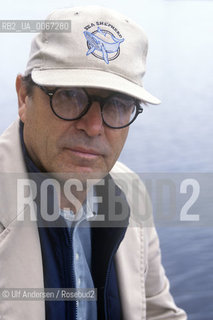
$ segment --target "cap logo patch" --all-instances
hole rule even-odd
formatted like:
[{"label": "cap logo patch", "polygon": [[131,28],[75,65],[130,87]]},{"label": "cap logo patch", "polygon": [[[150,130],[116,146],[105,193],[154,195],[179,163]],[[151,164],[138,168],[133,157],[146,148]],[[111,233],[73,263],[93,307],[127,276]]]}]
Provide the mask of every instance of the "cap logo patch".
[{"label": "cap logo patch", "polygon": [[83,32],[85,37],[87,41],[87,44],[88,50],[86,54],[87,56],[91,54],[97,58],[101,59],[105,61],[105,63],[109,64],[109,61],[116,59],[119,56],[120,52],[120,44],[126,39],[122,38],[120,39],[114,36],[113,33],[107,30],[97,27],[97,30],[93,31],[94,32],[85,31]]}]

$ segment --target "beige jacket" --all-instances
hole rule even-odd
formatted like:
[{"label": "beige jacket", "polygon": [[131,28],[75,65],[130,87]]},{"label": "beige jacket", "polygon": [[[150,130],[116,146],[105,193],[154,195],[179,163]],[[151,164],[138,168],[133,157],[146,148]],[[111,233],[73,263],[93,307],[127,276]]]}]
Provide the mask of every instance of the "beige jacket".
[{"label": "beige jacket", "polygon": [[[115,180],[119,171],[125,174],[126,183],[123,187],[120,178],[117,183],[125,192],[131,210],[130,223],[124,238],[116,254],[116,266],[124,320],[175,320],[186,320],[186,314],[176,306],[169,292],[169,284],[161,264],[161,258],[158,239],[154,226],[152,226],[151,207],[144,186],[137,176],[121,163],[116,163],[111,173]],[[40,242],[36,223],[28,219],[28,207],[23,211],[22,204],[17,199],[16,181],[17,177],[28,178],[23,159],[18,130],[19,124],[17,119],[3,134],[0,138],[0,288],[43,288],[43,275]],[[0,319],[7,320],[45,320],[45,308],[44,301],[26,301],[0,300]],[[140,193],[139,204],[132,195],[134,194],[133,180],[137,182],[137,194]],[[144,215],[149,217],[143,220]],[[22,218],[25,214],[25,219],[17,219]]]}]

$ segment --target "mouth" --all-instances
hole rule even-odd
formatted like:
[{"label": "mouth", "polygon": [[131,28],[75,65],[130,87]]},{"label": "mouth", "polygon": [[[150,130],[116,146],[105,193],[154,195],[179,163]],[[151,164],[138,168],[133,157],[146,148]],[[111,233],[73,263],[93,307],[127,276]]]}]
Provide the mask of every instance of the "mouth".
[{"label": "mouth", "polygon": [[91,160],[96,159],[101,156],[102,156],[102,154],[96,150],[92,149],[80,148],[66,148],[66,150],[67,150],[73,154],[74,155],[80,158],[85,159]]}]

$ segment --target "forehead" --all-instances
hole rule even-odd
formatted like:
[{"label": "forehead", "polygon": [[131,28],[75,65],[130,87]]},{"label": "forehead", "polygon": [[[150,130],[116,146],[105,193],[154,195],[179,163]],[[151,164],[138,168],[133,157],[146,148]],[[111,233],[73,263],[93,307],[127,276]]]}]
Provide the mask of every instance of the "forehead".
[{"label": "forehead", "polygon": [[98,88],[84,88],[88,93],[92,95],[103,96],[107,96],[113,93],[115,93],[115,90],[114,92],[111,90],[104,89]]},{"label": "forehead", "polygon": [[[81,87],[82,88],[89,94],[99,96],[106,97],[112,94],[116,94],[116,93],[120,94],[118,93],[120,92],[111,90],[99,88],[82,87]],[[63,89],[71,89],[75,87],[57,87],[59,90],[59,88],[61,89],[65,88]],[[54,90],[55,88],[56,87],[46,86],[46,88],[50,90]],[[78,87],[77,87],[75,88],[80,88]]]}]

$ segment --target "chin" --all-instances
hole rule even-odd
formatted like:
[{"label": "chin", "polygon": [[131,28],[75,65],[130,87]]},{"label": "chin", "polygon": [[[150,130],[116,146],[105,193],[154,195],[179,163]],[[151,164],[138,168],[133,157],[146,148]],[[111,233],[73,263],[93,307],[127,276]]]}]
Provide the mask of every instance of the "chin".
[{"label": "chin", "polygon": [[84,184],[86,183],[90,183],[89,180],[100,180],[108,174],[108,171],[99,168],[83,167],[72,168],[66,167],[63,166],[63,169],[57,171],[55,171],[50,174],[60,182],[65,183],[67,180],[72,179],[78,180],[82,183]]}]

